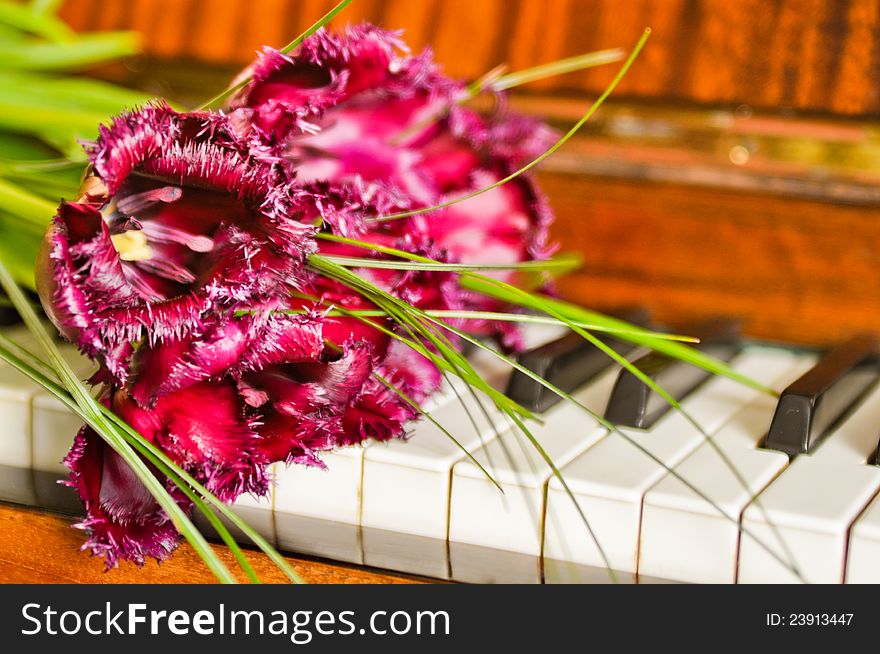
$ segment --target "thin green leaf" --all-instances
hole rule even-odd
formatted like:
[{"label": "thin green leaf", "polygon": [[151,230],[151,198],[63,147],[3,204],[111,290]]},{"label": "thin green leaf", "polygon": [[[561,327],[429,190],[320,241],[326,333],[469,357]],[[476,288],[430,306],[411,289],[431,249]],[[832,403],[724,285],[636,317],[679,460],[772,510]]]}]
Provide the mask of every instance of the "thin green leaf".
[{"label": "thin green leaf", "polygon": [[49,13],[42,11],[36,11],[31,7],[3,0],[0,4],[0,23],[31,34],[42,37],[55,42],[65,42],[76,38],[76,33],[65,23]]},{"label": "thin green leaf", "polygon": [[[424,310],[425,315],[432,317],[451,319],[465,319],[547,325],[552,326],[566,326],[565,322],[549,316],[518,313],[508,313],[485,311],[463,310]],[[390,316],[385,310],[347,310],[330,305],[322,314],[330,317],[345,316],[368,318],[373,317],[383,318]],[[612,334],[642,334],[644,330],[638,329],[622,328],[576,321],[571,322],[586,330]],[[700,342],[697,338],[684,335],[661,333],[657,332],[655,336],[659,339],[686,342]],[[296,310],[280,310],[276,312],[288,315],[304,315],[310,313],[305,308]],[[240,316],[255,312],[255,310],[238,310],[235,315]],[[321,307],[321,300],[316,298],[315,303]]]},{"label": "thin green leaf", "polygon": [[625,52],[618,48],[588,53],[557,61],[505,75],[487,85],[494,90],[501,91],[533,82],[619,61],[624,58]]},{"label": "thin green leaf", "polygon": [[57,209],[55,204],[25,190],[17,185],[0,178],[0,210],[4,211],[45,229]]},{"label": "thin green leaf", "polygon": [[343,266],[360,268],[426,271],[467,272],[482,270],[489,271],[496,270],[537,271],[561,274],[577,269],[582,261],[579,255],[571,255],[561,256],[546,260],[503,263],[498,264],[458,263],[403,261],[395,261],[332,255],[322,255],[328,260]]},{"label": "thin green leaf", "polygon": [[105,32],[77,36],[75,40],[62,43],[52,43],[40,42],[20,44],[11,44],[0,42],[0,68],[23,70],[46,71],[77,70],[139,53],[139,35],[134,32]]},{"label": "thin green leaf", "polygon": [[[602,324],[608,327],[632,327],[628,323],[594,312],[564,301],[549,297],[524,293],[515,288],[493,280],[476,276],[462,276],[461,285],[465,288],[515,305],[562,316],[570,320]],[[714,374],[724,376],[767,394],[776,395],[774,391],[744,375],[738,373],[725,363],[700,351],[676,342],[658,338],[650,332],[640,331],[636,328],[635,332],[625,335],[627,339],[661,353],[702,368]]]}]

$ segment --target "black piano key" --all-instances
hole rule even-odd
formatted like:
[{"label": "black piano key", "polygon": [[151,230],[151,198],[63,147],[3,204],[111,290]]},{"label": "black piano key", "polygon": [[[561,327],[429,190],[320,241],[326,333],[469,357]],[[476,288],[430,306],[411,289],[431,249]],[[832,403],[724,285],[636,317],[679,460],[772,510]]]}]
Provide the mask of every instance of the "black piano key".
[{"label": "black piano key", "polygon": [[811,452],[824,438],[835,424],[857,403],[880,376],[880,364],[877,357],[880,352],[880,342],[873,336],[858,336],[831,350],[810,370],[783,391],[776,409],[765,444],[767,448],[779,450],[791,456]]},{"label": "black piano key", "polygon": [[[566,393],[570,393],[593,378],[613,363],[611,358],[575,332],[571,332],[556,340],[524,352],[518,358],[519,363]],[[519,370],[514,370],[511,375],[505,393],[508,397],[531,411],[543,413],[560,401],[560,397]],[[649,313],[643,309],[633,309],[614,315],[619,319],[645,328],[649,322]],[[597,333],[599,339],[620,354],[624,355],[636,347],[632,343]]]},{"label": "black piano key", "polygon": [[[628,370],[622,369],[611,394],[605,415],[606,420],[614,424],[642,429],[648,429],[671,408],[667,401]],[[697,367],[652,351],[632,364],[674,398],[679,401],[711,376],[709,372]],[[720,319],[708,322],[695,328],[683,329],[685,333],[699,337],[702,341],[693,347],[723,361],[730,361],[742,348],[738,321]]]}]

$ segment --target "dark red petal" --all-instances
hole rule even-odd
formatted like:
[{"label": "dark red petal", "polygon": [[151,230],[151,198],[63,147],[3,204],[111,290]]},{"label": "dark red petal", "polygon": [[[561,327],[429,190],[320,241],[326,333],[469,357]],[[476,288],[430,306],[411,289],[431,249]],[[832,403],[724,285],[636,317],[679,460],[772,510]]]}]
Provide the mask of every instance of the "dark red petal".
[{"label": "dark red petal", "polygon": [[301,316],[276,313],[269,316],[248,342],[239,363],[232,372],[238,375],[248,371],[260,370],[275,364],[317,361],[324,348],[323,321],[318,317],[306,315]]},{"label": "dark red petal", "polygon": [[222,375],[238,364],[242,355],[249,346],[251,320],[247,318],[232,319],[212,325],[198,338],[190,337],[161,344],[145,345],[138,351],[135,359],[137,374],[136,380],[131,389],[131,396],[144,407],[153,406],[158,397],[190,386],[213,377]]},{"label": "dark red petal", "polygon": [[[75,526],[88,532],[90,536],[83,547],[105,558],[108,569],[115,567],[120,559],[130,560],[141,566],[148,557],[164,560],[177,546],[179,535],[173,524],[146,488],[136,477],[127,464],[88,427],[84,427],[77,436],[64,462],[72,470],[69,484],[76,490],[83,502],[87,515],[86,519]],[[180,500],[187,509],[189,504]]]},{"label": "dark red petal", "polygon": [[383,441],[404,436],[404,425],[418,416],[417,411],[405,403],[393,392],[373,380],[357,401],[347,409],[342,419],[343,433],[336,445],[352,445],[371,439]]},{"label": "dark red petal", "polygon": [[336,360],[329,363],[306,363],[295,366],[295,373],[300,380],[307,383],[313,383],[320,386],[329,402],[335,406],[344,406],[355,399],[373,372],[373,351],[368,342],[355,342],[344,343],[342,355]]},{"label": "dark red petal", "polygon": [[268,460],[325,467],[318,457],[318,453],[329,449],[335,446],[342,431],[341,421],[339,415],[316,416],[305,418],[269,411],[263,418],[258,428],[261,438],[260,451]]},{"label": "dark red petal", "polygon": [[200,383],[159,398],[152,410],[144,410],[123,393],[117,393],[112,407],[145,437],[157,444],[176,462],[192,474],[212,492],[225,501],[234,501],[241,493],[265,494],[269,485],[265,473],[265,461],[258,455],[256,431],[251,423],[243,418],[237,390],[232,381]]}]

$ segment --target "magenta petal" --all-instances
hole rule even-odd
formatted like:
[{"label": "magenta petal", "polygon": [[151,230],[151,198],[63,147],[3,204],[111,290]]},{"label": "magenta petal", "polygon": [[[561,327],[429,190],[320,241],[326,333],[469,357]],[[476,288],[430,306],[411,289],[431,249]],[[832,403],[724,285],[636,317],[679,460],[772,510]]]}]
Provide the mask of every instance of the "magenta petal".
[{"label": "magenta petal", "polygon": [[83,502],[87,515],[86,519],[75,526],[88,532],[90,536],[83,547],[104,558],[108,569],[116,567],[120,559],[130,560],[141,566],[148,557],[164,560],[177,546],[179,535],[173,524],[151,495],[121,458],[111,449],[89,427],[84,427],[77,436],[64,462],[71,470],[70,485],[77,491]]},{"label": "magenta petal", "polygon": [[427,358],[401,342],[395,340],[391,343],[378,371],[383,378],[414,401],[421,402],[438,389],[442,379],[440,372],[434,364]]}]

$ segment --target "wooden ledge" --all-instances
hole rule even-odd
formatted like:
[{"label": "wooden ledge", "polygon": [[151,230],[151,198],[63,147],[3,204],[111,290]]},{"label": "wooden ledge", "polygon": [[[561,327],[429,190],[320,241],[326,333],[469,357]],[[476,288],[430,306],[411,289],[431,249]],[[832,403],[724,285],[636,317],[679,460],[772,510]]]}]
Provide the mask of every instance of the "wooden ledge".
[{"label": "wooden ledge", "polygon": [[[79,550],[83,542],[83,533],[71,528],[74,518],[40,510],[0,503],[0,583],[75,583],[79,584],[102,583],[182,583],[189,584],[216,583],[215,579],[190,546],[184,542],[169,560],[161,564],[151,561],[142,568],[124,562],[118,569],[105,573],[102,560]],[[426,583],[430,580],[306,558],[287,556],[286,558],[308,584],[397,584]],[[260,551],[246,550],[245,554],[259,577],[266,583],[287,583],[286,577]],[[238,572],[234,558],[223,545],[214,545],[215,551],[231,570]],[[247,580],[243,575],[239,575],[244,584]]]}]

